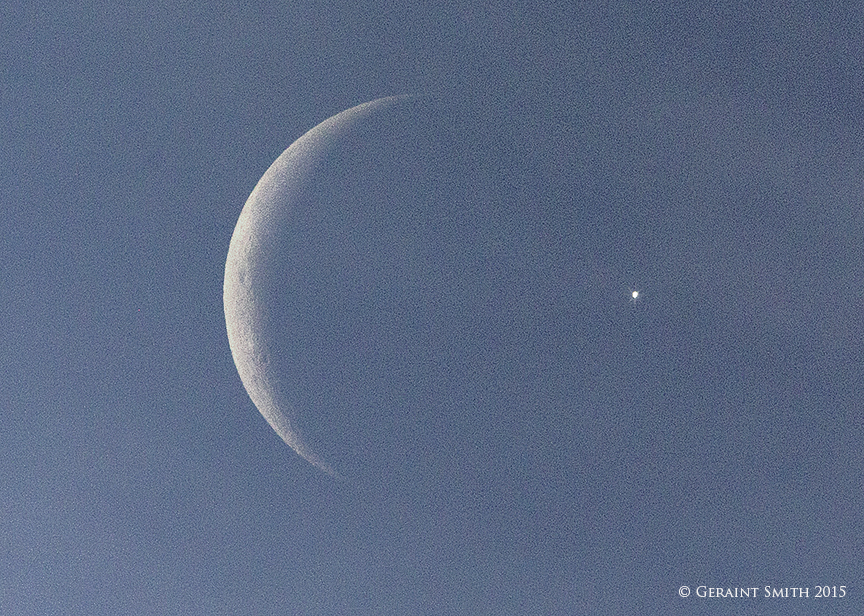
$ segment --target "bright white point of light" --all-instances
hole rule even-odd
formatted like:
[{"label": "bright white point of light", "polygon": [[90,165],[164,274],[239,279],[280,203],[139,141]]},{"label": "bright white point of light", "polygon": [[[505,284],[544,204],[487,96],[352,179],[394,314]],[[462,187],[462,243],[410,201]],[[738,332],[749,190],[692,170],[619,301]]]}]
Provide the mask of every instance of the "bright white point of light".
[{"label": "bright white point of light", "polygon": [[638,290],[633,290],[631,293],[631,298],[630,302],[635,304],[639,299],[640,293]]}]

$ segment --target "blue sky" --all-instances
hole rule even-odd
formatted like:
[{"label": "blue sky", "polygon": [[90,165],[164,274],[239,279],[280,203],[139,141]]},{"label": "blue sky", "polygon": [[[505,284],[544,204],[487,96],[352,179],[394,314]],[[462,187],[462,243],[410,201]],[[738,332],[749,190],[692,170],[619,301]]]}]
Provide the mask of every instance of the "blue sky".
[{"label": "blue sky", "polygon": [[[409,3],[151,3],[9,3],[0,16],[0,184],[4,255],[0,278],[0,412],[0,612],[4,614],[853,614],[861,613],[862,459],[864,160],[861,7],[853,3],[729,3],[722,6],[608,3],[413,4]],[[415,112],[420,150],[431,158],[403,159],[385,148],[398,126],[344,145],[347,162],[384,147],[379,165],[331,163],[351,200],[381,207],[389,235],[352,235],[353,254],[334,249],[342,276],[374,282],[345,297],[328,277],[329,302],[310,313],[309,332],[375,344],[375,362],[354,347],[320,347],[340,360],[297,379],[311,417],[349,418],[367,455],[380,455],[361,482],[338,483],[293,453],[266,424],[243,388],[228,347],[222,303],[222,279],[231,235],[245,201],[270,164],[299,136],[334,114],[375,98],[404,93],[430,94],[440,107]],[[848,587],[844,599],[698,599],[696,586],[818,586]],[[408,248],[393,264],[382,257],[391,236]],[[387,184],[387,165],[399,164],[413,182]],[[392,283],[389,267],[413,277],[407,290]],[[392,201],[374,201],[375,182]]]}]

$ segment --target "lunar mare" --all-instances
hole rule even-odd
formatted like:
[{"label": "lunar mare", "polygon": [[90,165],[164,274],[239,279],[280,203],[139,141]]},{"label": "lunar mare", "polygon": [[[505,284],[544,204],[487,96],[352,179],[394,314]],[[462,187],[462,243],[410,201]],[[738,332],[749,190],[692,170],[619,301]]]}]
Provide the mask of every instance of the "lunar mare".
[{"label": "lunar mare", "polygon": [[[301,137],[279,156],[262,177],[245,203],[231,239],[225,269],[223,296],[227,332],[233,359],[245,388],[256,407],[279,436],[299,455],[334,478],[340,475],[327,459],[323,458],[307,440],[301,415],[309,410],[299,408],[293,390],[292,374],[284,368],[293,360],[284,356],[272,333],[278,329],[283,316],[277,313],[274,295],[294,287],[282,283],[304,267],[302,260],[292,255],[283,259],[284,244],[292,240],[285,230],[299,219],[321,217],[314,192],[322,162],[345,144],[341,142],[359,125],[369,118],[412,97],[400,96],[378,99],[349,109],[319,124]],[[297,380],[303,370],[298,359]]]}]

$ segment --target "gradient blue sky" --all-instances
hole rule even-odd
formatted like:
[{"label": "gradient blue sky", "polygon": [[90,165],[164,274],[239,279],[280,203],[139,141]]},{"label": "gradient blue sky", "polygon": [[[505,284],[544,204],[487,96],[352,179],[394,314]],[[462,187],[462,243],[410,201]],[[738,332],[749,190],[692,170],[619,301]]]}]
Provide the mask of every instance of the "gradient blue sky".
[{"label": "gradient blue sky", "polygon": [[[635,614],[861,614],[862,610],[864,319],[864,17],[860,3],[551,3],[440,4],[376,2],[205,3],[7,2],[0,11],[0,184],[3,260],[0,273],[0,612],[4,615]],[[458,110],[448,129],[476,148],[446,179],[472,192],[429,210],[427,222],[443,243],[441,271],[487,287],[456,298],[434,277],[448,320],[425,341],[437,361],[409,365],[418,380],[386,437],[396,446],[425,447],[369,489],[337,483],[295,455],[265,423],[247,396],[230,356],[222,307],[222,278],[230,237],[245,200],[271,162],[298,137],[324,119],[361,102],[400,93],[430,93]],[[811,587],[810,599],[681,599],[677,588],[682,585]],[[389,390],[369,386],[356,405],[368,414]],[[815,585],[847,585],[845,599],[814,599]],[[459,264],[479,254],[490,264],[466,277]],[[644,293],[637,306],[628,301],[634,284]],[[378,384],[375,366],[359,366]]]}]

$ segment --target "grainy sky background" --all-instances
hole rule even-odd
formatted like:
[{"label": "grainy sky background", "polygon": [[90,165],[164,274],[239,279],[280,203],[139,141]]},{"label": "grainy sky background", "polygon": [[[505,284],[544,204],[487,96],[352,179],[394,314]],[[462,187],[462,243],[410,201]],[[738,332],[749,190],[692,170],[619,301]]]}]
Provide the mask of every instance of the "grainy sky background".
[{"label": "grainy sky background", "polygon": [[[1,614],[299,614],[860,614],[862,610],[864,318],[864,17],[860,3],[550,3],[443,4],[375,2],[205,3],[7,2],[0,11],[0,189],[3,258],[0,267],[0,610]],[[427,294],[439,291],[440,319],[419,343],[403,403],[380,410],[391,376],[357,363],[356,414],[389,423],[387,446],[403,455],[367,485],[337,483],[293,453],[266,424],[246,394],[230,355],[222,307],[222,278],[230,237],[245,200],[269,165],[297,138],[324,119],[364,101],[401,93],[429,93],[455,112],[438,120],[464,158],[448,168],[445,185],[465,188],[453,201],[404,204],[425,219],[417,228],[433,265],[417,274]],[[810,587],[808,599],[698,599],[698,586]],[[381,314],[380,297],[370,291],[363,308],[342,314],[347,329]],[[815,599],[816,585],[846,586],[846,598]]]}]

